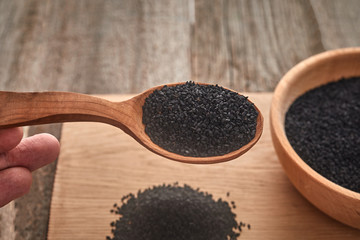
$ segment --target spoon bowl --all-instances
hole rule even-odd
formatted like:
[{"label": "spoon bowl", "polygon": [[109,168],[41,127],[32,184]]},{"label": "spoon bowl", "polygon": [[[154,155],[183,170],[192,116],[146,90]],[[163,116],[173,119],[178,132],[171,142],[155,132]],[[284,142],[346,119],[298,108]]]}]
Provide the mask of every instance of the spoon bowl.
[{"label": "spoon bowl", "polygon": [[[132,137],[138,142],[151,151],[166,158],[182,162],[202,164],[207,163],[217,163],[231,160],[240,156],[249,150],[259,139],[262,133],[263,127],[263,117],[258,108],[254,105],[258,113],[256,132],[254,138],[248,143],[239,149],[221,156],[199,157],[184,156],[170,152],[156,145],[145,132],[145,127],[142,121],[143,107],[145,100],[151,93],[164,87],[165,85],[161,85],[149,89],[123,102],[113,102],[100,98],[84,94],[65,92],[10,92],[0,91],[0,100],[2,103],[0,110],[0,129],[22,126],[66,122],[80,122],[84,121],[95,122],[100,122],[112,125],[119,128]],[[173,83],[165,86],[170,87],[185,83]],[[207,85],[202,82],[201,85]]]}]

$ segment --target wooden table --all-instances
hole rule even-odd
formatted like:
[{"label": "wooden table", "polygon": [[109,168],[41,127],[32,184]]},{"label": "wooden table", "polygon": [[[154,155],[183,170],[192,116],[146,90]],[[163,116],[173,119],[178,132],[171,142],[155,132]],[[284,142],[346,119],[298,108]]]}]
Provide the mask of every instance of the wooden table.
[{"label": "wooden table", "polygon": [[[241,92],[271,92],[285,72],[298,62],[310,56],[327,50],[360,45],[360,19],[357,15],[360,11],[360,2],[356,0],[270,1],[251,0],[243,1],[202,1],[198,0],[180,1],[141,1],[137,0],[107,1],[53,1],[26,0],[12,1],[2,0],[0,4],[0,90],[23,91],[70,91],[93,94],[116,94],[137,93],[155,85],[188,80],[218,84]],[[30,193],[0,209],[0,239],[8,240],[17,239],[47,239],[49,212],[56,163],[36,171],[33,175],[33,185]],[[48,132],[61,139],[61,124],[29,127],[26,132],[31,135],[41,132]]]}]

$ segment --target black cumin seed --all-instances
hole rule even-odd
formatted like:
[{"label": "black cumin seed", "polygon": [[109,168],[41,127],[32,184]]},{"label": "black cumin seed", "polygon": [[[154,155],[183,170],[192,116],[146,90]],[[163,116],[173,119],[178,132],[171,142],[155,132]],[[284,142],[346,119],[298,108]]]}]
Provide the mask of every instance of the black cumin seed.
[{"label": "black cumin seed", "polygon": [[360,193],[360,86],[360,77],[352,77],[323,85],[307,92],[294,101],[287,112],[285,122],[285,129],[287,137],[290,143],[299,156],[312,168],[324,177],[337,184],[353,191]]},{"label": "black cumin seed", "polygon": [[184,156],[203,157],[216,156],[223,155],[238,149],[245,145],[254,138],[256,129],[256,122],[258,114],[253,104],[248,101],[246,97],[225,89],[217,85],[200,85],[193,82],[186,82],[185,84],[169,87],[166,86],[159,90],[155,91],[147,97],[143,106],[143,122],[145,126],[145,131],[154,143],[167,150]]},{"label": "black cumin seed", "polygon": [[236,216],[231,210],[228,202],[220,199],[214,200],[211,194],[193,188],[188,185],[180,186],[178,184],[154,186],[143,191],[138,191],[137,195],[131,195],[121,206],[117,205],[115,213],[121,217],[111,224],[113,237],[107,236],[107,240],[132,240],[137,239],[158,240],[236,240],[240,236],[241,224],[235,220]]}]

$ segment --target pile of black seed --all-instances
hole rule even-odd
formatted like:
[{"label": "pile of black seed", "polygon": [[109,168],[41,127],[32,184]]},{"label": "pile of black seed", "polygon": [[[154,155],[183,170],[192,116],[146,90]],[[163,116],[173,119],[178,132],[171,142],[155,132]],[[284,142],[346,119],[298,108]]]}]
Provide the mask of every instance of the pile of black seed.
[{"label": "pile of black seed", "polygon": [[188,82],[184,84],[171,87],[166,86],[159,90],[154,91],[146,100],[143,109],[143,122],[145,126],[145,131],[154,143],[167,150],[184,156],[203,157],[223,155],[238,149],[245,145],[254,138],[256,130],[256,122],[258,114],[253,104],[248,101],[247,98],[232,91],[223,88],[217,85],[200,85],[193,82]]},{"label": "pile of black seed", "polygon": [[[136,239],[157,240],[234,240],[238,238],[243,227],[250,229],[250,225],[241,222],[237,223],[235,219],[235,215],[232,211],[228,203],[222,199],[214,200],[211,194],[194,189],[187,185],[180,186],[176,183],[171,185],[162,185],[149,188],[143,191],[139,191],[136,196],[132,194],[122,197],[122,206],[114,205],[113,213],[120,215],[119,219],[111,223],[113,237],[107,237],[107,240],[138,240]],[[235,205],[232,201],[232,209]]]},{"label": "pile of black seed", "polygon": [[335,183],[346,188],[360,193],[360,77],[354,77],[329,83],[309,91],[298,98],[290,107],[286,115],[285,128],[288,139],[290,143],[299,156],[312,168],[320,174]]}]

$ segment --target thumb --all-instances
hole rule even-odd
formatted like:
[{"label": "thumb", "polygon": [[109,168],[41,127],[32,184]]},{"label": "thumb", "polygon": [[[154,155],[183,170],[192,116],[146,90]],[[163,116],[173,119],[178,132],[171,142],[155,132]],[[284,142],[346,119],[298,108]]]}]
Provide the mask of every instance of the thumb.
[{"label": "thumb", "polygon": [[58,141],[55,137],[51,135],[46,133],[36,135],[23,139],[15,148],[8,152],[5,158],[7,163],[7,167],[11,167],[20,166],[27,168],[31,171],[33,171],[54,161],[55,161],[59,154],[60,149],[60,145]]}]

